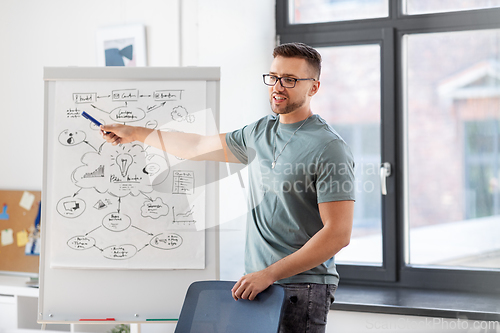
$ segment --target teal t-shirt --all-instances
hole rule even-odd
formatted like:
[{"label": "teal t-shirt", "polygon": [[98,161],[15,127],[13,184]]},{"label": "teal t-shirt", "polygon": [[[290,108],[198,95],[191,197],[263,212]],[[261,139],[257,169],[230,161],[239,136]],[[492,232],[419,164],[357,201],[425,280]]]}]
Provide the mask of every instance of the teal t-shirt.
[{"label": "teal t-shirt", "polygon": [[[245,266],[246,274],[261,270],[298,250],[323,227],[318,204],[324,202],[350,200],[354,200],[355,185],[354,180],[354,163],[350,149],[336,131],[331,128],[319,115],[313,115],[304,122],[289,124],[279,123],[279,116],[270,115],[242,128],[226,135],[226,142],[232,153],[243,163],[248,165],[249,181],[249,218],[247,225],[245,256]],[[278,281],[278,283],[305,283],[338,284],[339,277],[333,257],[321,265],[297,275]],[[272,163],[276,158],[276,166],[272,169]]]}]

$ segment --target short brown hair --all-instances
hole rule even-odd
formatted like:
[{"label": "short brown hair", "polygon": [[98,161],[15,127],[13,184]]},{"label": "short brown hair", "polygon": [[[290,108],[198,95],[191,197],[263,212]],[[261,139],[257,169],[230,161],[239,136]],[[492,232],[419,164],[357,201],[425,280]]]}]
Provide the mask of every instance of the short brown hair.
[{"label": "short brown hair", "polygon": [[292,58],[292,57],[305,59],[308,63],[314,70],[317,76],[316,78],[319,79],[321,71],[321,56],[318,51],[311,47],[303,43],[293,42],[295,43],[290,43],[282,44],[276,47],[273,52],[273,57],[275,58],[278,56]]}]

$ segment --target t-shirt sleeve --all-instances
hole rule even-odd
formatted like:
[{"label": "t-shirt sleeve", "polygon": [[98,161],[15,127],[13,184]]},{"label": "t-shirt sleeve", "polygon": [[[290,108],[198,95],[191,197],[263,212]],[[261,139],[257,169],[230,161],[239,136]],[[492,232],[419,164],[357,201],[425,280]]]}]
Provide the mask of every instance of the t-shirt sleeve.
[{"label": "t-shirt sleeve", "polygon": [[236,157],[240,162],[244,164],[248,164],[248,145],[247,147],[248,139],[248,125],[240,129],[227,133],[225,138],[227,145],[230,150]]},{"label": "t-shirt sleeve", "polygon": [[355,200],[355,191],[354,160],[350,149],[344,141],[340,139],[335,139],[327,144],[318,159],[316,174],[316,190],[318,203],[334,201]]}]

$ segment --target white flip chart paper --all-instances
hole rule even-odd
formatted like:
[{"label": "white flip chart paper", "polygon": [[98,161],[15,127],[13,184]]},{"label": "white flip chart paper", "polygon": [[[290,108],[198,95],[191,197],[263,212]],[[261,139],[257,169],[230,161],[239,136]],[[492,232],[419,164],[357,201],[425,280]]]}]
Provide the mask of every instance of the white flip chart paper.
[{"label": "white flip chart paper", "polygon": [[47,219],[51,225],[50,245],[52,254],[50,261],[50,267],[125,269],[205,269],[205,231],[203,227],[205,214],[205,162],[193,162],[165,153],[160,149],[137,142],[112,146],[101,137],[98,126],[81,116],[83,110],[103,124],[119,123],[162,130],[206,134],[206,83],[202,81],[118,81],[114,82],[92,81],[77,81],[73,82],[55,82],[55,111],[48,139],[51,159],[47,187],[51,194],[47,203]]}]

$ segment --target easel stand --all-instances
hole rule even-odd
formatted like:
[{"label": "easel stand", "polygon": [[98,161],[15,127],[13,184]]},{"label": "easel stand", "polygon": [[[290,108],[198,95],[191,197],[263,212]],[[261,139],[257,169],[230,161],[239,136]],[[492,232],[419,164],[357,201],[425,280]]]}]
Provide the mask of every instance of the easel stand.
[{"label": "easel stand", "polygon": [[134,332],[140,332],[142,323],[171,323],[170,318],[178,318],[188,288],[193,281],[219,280],[219,164],[214,162],[183,160],[154,147],[137,142],[114,146],[106,142],[99,133],[99,128],[81,115],[84,110],[103,124],[122,123],[167,131],[214,135],[218,134],[220,94],[220,67],[133,67],[57,68],[44,68],[45,94],[44,172],[41,226],[40,287],[37,320],[40,324],[69,323],[78,329],[79,324],[131,324]]}]

